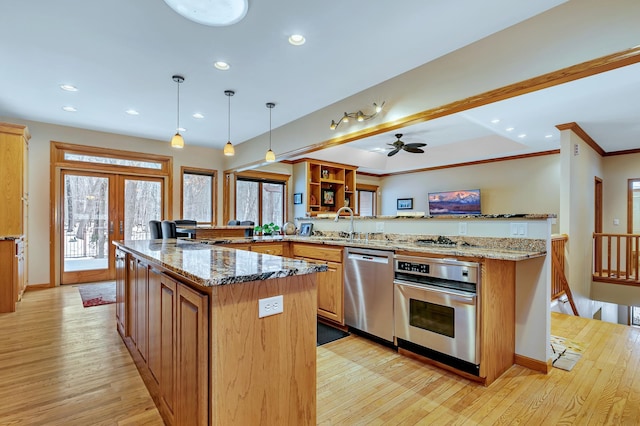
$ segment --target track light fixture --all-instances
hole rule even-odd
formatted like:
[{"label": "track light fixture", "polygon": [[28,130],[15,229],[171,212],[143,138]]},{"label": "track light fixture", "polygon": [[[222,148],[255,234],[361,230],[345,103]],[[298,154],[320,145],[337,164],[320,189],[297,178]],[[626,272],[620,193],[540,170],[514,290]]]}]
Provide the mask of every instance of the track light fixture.
[{"label": "track light fixture", "polygon": [[271,144],[272,142],[271,138],[272,128],[272,110],[275,106],[275,103],[269,102],[270,103],[266,103],[266,107],[269,108],[269,149],[266,154],[265,158],[266,162],[274,162],[276,158],[274,153],[271,148]]},{"label": "track light fixture", "polygon": [[179,122],[180,116],[180,84],[184,82],[184,77],[179,75],[172,76],[172,80],[177,83],[177,117],[176,134],[172,137],[171,142],[171,147],[176,148],[184,148],[184,141],[183,137],[179,133],[180,126]]},{"label": "track light fixture", "polygon": [[230,107],[230,101],[231,97],[236,93],[231,90],[225,90],[224,93],[228,98],[228,141],[224,147],[223,152],[225,156],[234,156],[235,152],[234,147],[230,141],[230,131],[231,121],[230,114],[231,116]]},{"label": "track light fixture", "polygon": [[336,122],[335,119],[331,121],[330,129],[334,130],[342,123],[349,123],[350,119],[354,119],[360,122],[371,119],[381,112],[385,103],[384,101],[379,105],[373,102],[374,112],[370,114],[366,114],[359,110],[356,112],[352,112],[350,113],[344,112],[343,116]]}]

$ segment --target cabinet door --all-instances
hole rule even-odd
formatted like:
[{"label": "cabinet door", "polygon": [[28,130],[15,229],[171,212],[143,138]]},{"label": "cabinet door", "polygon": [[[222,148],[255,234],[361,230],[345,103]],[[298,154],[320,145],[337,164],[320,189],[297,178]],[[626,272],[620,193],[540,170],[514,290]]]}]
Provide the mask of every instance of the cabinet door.
[{"label": "cabinet door", "polygon": [[120,250],[116,250],[116,311],[117,329],[120,335],[124,337],[126,334],[126,287],[127,289],[126,280],[126,254]]},{"label": "cabinet door", "polygon": [[136,332],[137,331],[136,324],[136,318],[137,320],[136,311],[137,302],[136,293],[136,268],[137,260],[130,256],[127,256],[127,282],[126,291],[127,295],[126,314],[126,336],[130,337],[133,343],[135,344],[137,339]]},{"label": "cabinet door", "polygon": [[161,377],[161,350],[162,340],[161,327],[162,323],[161,306],[161,273],[154,268],[150,268],[148,274],[149,279],[148,284],[148,350],[147,365],[153,377],[157,383],[160,383]]},{"label": "cabinet door", "polygon": [[317,288],[318,310],[318,315],[322,316],[333,321],[344,324],[343,311],[343,269],[342,264],[334,262],[326,262],[328,268],[327,272],[317,273]]},{"label": "cabinet door", "polygon": [[175,425],[176,365],[176,323],[177,283],[163,274],[160,283],[160,333],[161,337],[160,350],[161,365],[159,381],[160,385],[160,400],[165,412]]},{"label": "cabinet door", "polygon": [[144,262],[137,261],[136,270],[136,340],[136,346],[142,357],[146,362],[148,354],[148,276],[148,267]]},{"label": "cabinet door", "polygon": [[208,388],[208,296],[199,293],[182,284],[177,285],[177,341],[176,356],[177,375],[176,390],[177,402],[175,424],[182,425],[190,425],[195,424],[208,425],[208,409],[209,405]]}]

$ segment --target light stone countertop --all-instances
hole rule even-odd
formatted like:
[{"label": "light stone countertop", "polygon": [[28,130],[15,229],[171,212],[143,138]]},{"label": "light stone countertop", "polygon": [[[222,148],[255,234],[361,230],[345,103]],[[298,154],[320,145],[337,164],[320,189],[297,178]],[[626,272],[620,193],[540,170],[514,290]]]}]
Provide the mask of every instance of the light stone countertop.
[{"label": "light stone countertop", "polygon": [[[545,241],[537,239],[509,238],[488,238],[450,237],[394,234],[374,235],[372,239],[365,240],[361,239],[351,240],[339,236],[339,233],[329,233],[330,235],[308,237],[288,235],[284,236],[262,237],[199,239],[201,243],[208,245],[289,241],[300,242],[323,245],[364,248],[397,251],[406,251],[423,254],[436,254],[449,256],[482,258],[513,261],[518,261],[547,256]],[[425,240],[432,240],[437,242],[424,244]],[[438,244],[437,241],[443,241],[447,244]]]},{"label": "light stone countertop", "polygon": [[113,244],[135,255],[140,258],[161,266],[200,285],[205,287],[286,277],[327,271],[327,266],[313,263],[270,255],[207,244],[203,244],[197,240],[180,239],[136,240],[114,241]]}]

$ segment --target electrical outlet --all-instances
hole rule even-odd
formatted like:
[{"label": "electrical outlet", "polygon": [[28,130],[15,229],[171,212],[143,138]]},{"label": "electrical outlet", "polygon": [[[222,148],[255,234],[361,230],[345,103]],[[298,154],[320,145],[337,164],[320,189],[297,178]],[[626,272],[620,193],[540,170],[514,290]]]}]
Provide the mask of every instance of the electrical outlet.
[{"label": "electrical outlet", "polygon": [[263,299],[259,299],[259,318],[261,318],[281,313],[283,312],[283,295]]},{"label": "electrical outlet", "polygon": [[384,231],[384,222],[376,222],[376,232],[381,233],[385,232]]},{"label": "electrical outlet", "polygon": [[466,235],[467,233],[467,223],[465,222],[461,222],[459,223],[459,227],[458,234],[461,235]]},{"label": "electrical outlet", "polygon": [[513,237],[526,237],[528,234],[528,225],[527,223],[523,223],[513,222],[515,223],[510,223],[510,235]]}]

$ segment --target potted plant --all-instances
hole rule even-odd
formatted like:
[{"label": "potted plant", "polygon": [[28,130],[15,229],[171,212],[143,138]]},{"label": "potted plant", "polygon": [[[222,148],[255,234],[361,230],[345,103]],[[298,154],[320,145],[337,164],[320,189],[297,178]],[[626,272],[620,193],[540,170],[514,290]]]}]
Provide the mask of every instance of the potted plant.
[{"label": "potted plant", "polygon": [[259,225],[254,227],[254,232],[259,233],[260,233],[264,236],[267,236],[272,235],[280,230],[280,227],[276,225],[273,223],[269,223],[267,224]]}]

